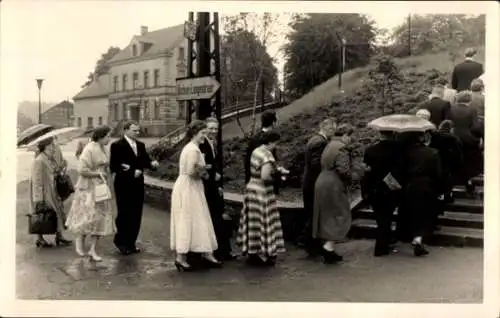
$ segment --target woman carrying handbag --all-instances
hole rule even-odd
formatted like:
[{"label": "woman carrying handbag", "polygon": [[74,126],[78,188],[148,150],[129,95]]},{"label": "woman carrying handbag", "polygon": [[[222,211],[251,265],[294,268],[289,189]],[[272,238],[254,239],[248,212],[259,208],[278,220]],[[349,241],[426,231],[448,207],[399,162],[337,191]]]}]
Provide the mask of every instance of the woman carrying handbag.
[{"label": "woman carrying handbag", "polygon": [[84,243],[86,236],[90,236],[90,241],[91,245],[88,254],[94,262],[103,260],[96,252],[97,242],[100,237],[112,235],[115,233],[115,227],[113,219],[114,203],[110,186],[112,183],[109,168],[109,155],[106,146],[110,140],[109,134],[111,129],[106,126],[97,128],[93,133],[91,140],[84,148],[79,158],[78,170],[79,176],[78,180],[75,186],[75,192],[71,208],[67,218],[66,225],[69,230],[76,234],[76,243],[75,248],[78,255],[83,257],[87,254],[84,251]]},{"label": "woman carrying handbag", "polygon": [[62,234],[66,217],[63,203],[56,189],[55,176],[57,172],[57,165],[54,160],[55,148],[54,142],[52,138],[48,138],[41,141],[37,146],[38,150],[33,164],[30,181],[30,203],[32,214],[30,217],[30,234],[37,234],[38,238],[36,242],[36,246],[42,248],[54,246],[46,241],[43,235],[55,234],[55,241],[56,245],[68,245],[72,242],[65,239]]}]

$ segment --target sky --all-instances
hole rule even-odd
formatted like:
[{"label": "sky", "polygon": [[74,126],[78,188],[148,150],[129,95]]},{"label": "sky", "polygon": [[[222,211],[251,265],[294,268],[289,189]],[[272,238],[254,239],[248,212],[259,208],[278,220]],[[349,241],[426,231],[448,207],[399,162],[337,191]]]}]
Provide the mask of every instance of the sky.
[{"label": "sky", "polygon": [[[82,84],[86,81],[88,73],[92,71],[98,58],[111,46],[125,47],[134,35],[139,33],[141,25],[148,26],[150,31],[182,23],[187,20],[189,8],[200,11],[199,3],[189,7],[189,2],[161,1],[94,1],[81,0],[63,1],[45,0],[41,1],[18,0],[2,2],[1,32],[2,62],[16,69],[14,74],[9,73],[8,81],[16,81],[16,101],[38,101],[38,93],[35,78],[43,78],[42,100],[48,102],[57,102],[71,98],[79,92]],[[364,5],[365,13],[374,19],[378,27],[391,28],[402,22],[410,11],[404,9],[394,10],[381,10],[380,6],[371,10]],[[221,15],[247,11],[249,7],[268,11],[269,6],[249,5],[244,2],[228,2],[208,6],[213,11],[216,6]],[[268,49],[271,56],[276,55],[279,47],[285,43],[285,31]],[[272,10],[288,10],[292,7],[282,3]],[[281,72],[284,62],[282,57],[276,65]],[[285,17],[280,21],[285,24],[289,20]],[[335,12],[339,8],[335,3]],[[328,6],[324,10],[330,11]]]}]

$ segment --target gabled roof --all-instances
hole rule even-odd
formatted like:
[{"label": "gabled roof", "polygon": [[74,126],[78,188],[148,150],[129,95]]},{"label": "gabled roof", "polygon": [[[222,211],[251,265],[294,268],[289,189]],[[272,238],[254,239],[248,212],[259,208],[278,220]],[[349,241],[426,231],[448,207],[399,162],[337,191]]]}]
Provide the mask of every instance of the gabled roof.
[{"label": "gabled roof", "polygon": [[100,76],[97,80],[92,82],[89,86],[80,91],[77,95],[73,97],[73,100],[85,99],[86,98],[107,97],[111,92],[111,80],[109,74],[105,74]]},{"label": "gabled roof", "polygon": [[[129,45],[116,54],[108,63],[112,63],[120,61],[129,60],[142,57],[153,56],[167,52],[177,45],[184,37],[184,24],[178,25],[158,30],[148,32],[144,35],[138,35],[134,36]],[[132,54],[131,46],[134,41],[146,43],[151,45],[146,45],[146,51],[139,55],[134,57]]]}]

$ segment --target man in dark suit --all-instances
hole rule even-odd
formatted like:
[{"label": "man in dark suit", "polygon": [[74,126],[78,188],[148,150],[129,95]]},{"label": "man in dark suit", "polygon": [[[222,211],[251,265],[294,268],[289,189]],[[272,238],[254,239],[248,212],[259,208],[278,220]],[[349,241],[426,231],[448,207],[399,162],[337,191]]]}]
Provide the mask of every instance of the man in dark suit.
[{"label": "man in dark suit", "polygon": [[425,133],[407,132],[405,137],[400,136],[400,142],[404,144],[402,152],[401,176],[399,179],[403,187],[401,202],[404,207],[398,210],[398,215],[402,209],[405,214],[401,219],[406,223],[404,228],[409,229],[415,256],[422,256],[428,254],[423,244],[423,238],[430,234],[434,226],[436,212],[439,207],[438,200],[438,196],[442,194],[442,178],[441,165],[438,151],[426,146]]},{"label": "man in dark suit", "polygon": [[460,178],[460,183],[465,184],[471,195],[475,189],[470,179],[481,173],[483,161],[481,148],[482,140],[481,135],[477,130],[478,117],[476,109],[469,106],[471,99],[471,94],[466,91],[457,94],[457,103],[452,106],[450,113],[450,120],[452,120],[454,124],[454,135],[458,137],[462,145],[463,157],[464,161]]},{"label": "man in dark suit", "polygon": [[311,137],[306,145],[305,156],[304,170],[302,187],[303,193],[303,200],[304,208],[303,213],[299,214],[295,223],[296,228],[296,232],[299,236],[296,241],[300,245],[304,245],[307,251],[311,255],[315,255],[318,250],[318,246],[312,237],[312,220],[314,208],[314,203],[315,183],[321,171],[321,156],[330,139],[334,136],[337,125],[335,118],[328,118],[320,122],[319,131]]},{"label": "man in dark suit", "polygon": [[223,210],[223,201],[221,172],[223,168],[218,165],[216,158],[216,142],[219,126],[217,119],[210,117],[206,119],[208,135],[204,143],[200,144],[200,150],[204,156],[206,164],[211,166],[208,170],[208,177],[203,180],[205,195],[210,212],[212,221],[218,244],[218,249],[214,252],[214,256],[219,260],[231,260],[235,258],[231,253],[230,237],[232,228],[229,215],[225,214]]},{"label": "man in dark suit", "polygon": [[470,89],[471,82],[475,79],[482,75],[484,71],[483,65],[473,60],[473,58],[476,54],[476,50],[472,48],[468,48],[465,53],[465,61],[455,66],[452,72],[452,88],[458,92]]},{"label": "man in dark suit", "polygon": [[[256,148],[262,145],[262,137],[263,133],[267,132],[273,129],[277,122],[277,117],[274,111],[267,110],[262,113],[261,118],[261,130],[257,133],[249,140],[244,160],[245,178],[245,184],[249,182],[250,178],[250,161],[252,153]],[[279,188],[281,183],[281,175],[278,171],[275,176],[274,189],[276,194],[280,193],[279,192]],[[278,160],[277,156],[276,151],[273,151],[273,155],[276,161]]]},{"label": "man in dark suit", "polygon": [[[390,245],[392,237],[391,225],[396,207],[399,205],[401,193],[401,180],[398,180],[398,174],[396,168],[400,167],[395,163],[400,157],[399,149],[397,141],[393,137],[393,132],[381,132],[381,140],[377,143],[366,148],[364,155],[364,163],[370,168],[365,174],[361,183],[361,189],[364,200],[372,206],[375,216],[377,224],[377,231],[374,255],[377,257],[391,254],[391,250]],[[388,180],[393,177],[399,184],[387,182],[383,180]]]},{"label": "man in dark suit", "polygon": [[141,252],[136,246],[136,242],[140,229],[144,197],[144,169],[156,169],[159,162],[151,160],[146,150],[145,144],[137,140],[140,130],[139,124],[132,122],[126,122],[123,127],[124,132],[123,137],[111,145],[110,164],[111,171],[115,174],[114,185],[117,208],[117,214],[116,221],[117,232],[114,238],[114,243],[121,253],[126,255]]},{"label": "man in dark suit", "polygon": [[440,85],[436,85],[433,90],[430,96],[429,100],[420,105],[419,109],[425,109],[429,111],[430,115],[430,120],[437,128],[443,120],[447,119],[451,106],[451,104],[443,99],[444,91],[444,86]]}]

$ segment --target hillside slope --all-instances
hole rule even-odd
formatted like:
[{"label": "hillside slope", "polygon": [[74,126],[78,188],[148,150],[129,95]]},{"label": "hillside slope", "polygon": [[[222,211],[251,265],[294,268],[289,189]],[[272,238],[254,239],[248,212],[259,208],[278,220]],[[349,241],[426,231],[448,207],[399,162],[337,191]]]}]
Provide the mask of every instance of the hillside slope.
[{"label": "hillside slope", "polygon": [[[338,76],[335,76],[323,83],[317,86],[307,94],[288,105],[276,111],[280,123],[288,121],[292,117],[301,113],[313,111],[318,107],[329,104],[337,98],[343,95],[348,96],[358,89],[362,88],[363,79],[366,75],[370,66],[350,70],[343,74],[342,79],[342,84],[343,94],[338,87]],[[416,72],[422,72],[433,69],[446,73],[451,72],[453,65],[450,61],[447,51],[442,53],[430,54],[419,56],[414,56],[405,58],[395,59],[396,63],[400,66],[403,71],[411,68]],[[228,140],[237,137],[243,137],[241,129],[235,121],[223,125],[223,139]],[[251,126],[251,117],[245,117],[240,120],[245,131],[249,131]],[[484,64],[484,47],[478,50],[477,60]]]},{"label": "hillside slope", "polygon": [[[364,88],[363,79],[367,79],[369,69],[374,66],[369,67],[352,70],[344,74],[344,93],[340,92],[337,85],[337,76],[331,79],[313,89],[311,92],[287,106],[277,111],[279,126],[277,130],[282,136],[278,151],[280,160],[290,172],[288,187],[283,190],[281,196],[285,199],[300,199],[301,176],[303,171],[304,157],[304,145],[317,128],[320,121],[329,116],[335,116],[340,122],[351,123],[357,127],[354,135],[356,142],[351,145],[354,158],[353,172],[361,161],[365,146],[373,142],[377,137],[377,133],[365,126],[371,120],[381,115],[380,110],[375,107],[374,96]],[[426,99],[435,81],[440,78],[449,78],[452,66],[446,53],[419,56],[396,60],[403,78],[396,88],[398,100],[394,108],[396,113],[405,113]],[[242,190],[244,186],[243,159],[247,143],[243,143],[241,130],[235,122],[223,126],[224,143],[223,147],[224,159],[224,175],[225,189]],[[178,172],[177,163],[164,160],[154,176],[174,181]],[[484,62],[484,54],[480,53],[478,57],[479,62]],[[249,125],[251,118],[244,118],[242,123]],[[357,187],[356,182],[353,187]]]}]

